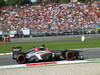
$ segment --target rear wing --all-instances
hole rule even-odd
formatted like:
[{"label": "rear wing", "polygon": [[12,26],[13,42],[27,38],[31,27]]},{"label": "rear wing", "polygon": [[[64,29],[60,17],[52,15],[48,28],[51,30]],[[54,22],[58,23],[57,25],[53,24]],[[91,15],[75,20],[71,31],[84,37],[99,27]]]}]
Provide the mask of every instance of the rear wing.
[{"label": "rear wing", "polygon": [[22,53],[22,47],[13,47],[12,50],[13,55],[12,56],[13,59],[16,59],[17,55],[21,53]]},{"label": "rear wing", "polygon": [[17,52],[22,51],[22,47],[13,47],[12,50],[13,52]]}]

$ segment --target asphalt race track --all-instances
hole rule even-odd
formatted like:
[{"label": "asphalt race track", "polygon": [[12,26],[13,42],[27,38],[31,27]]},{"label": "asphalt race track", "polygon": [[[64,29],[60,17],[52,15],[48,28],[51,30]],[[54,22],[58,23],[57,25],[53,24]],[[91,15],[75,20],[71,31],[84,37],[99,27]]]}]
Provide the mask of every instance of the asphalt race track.
[{"label": "asphalt race track", "polygon": [[0,66],[9,65],[18,64],[12,59],[12,55],[0,55]]},{"label": "asphalt race track", "polygon": [[[100,48],[91,48],[87,49],[82,49],[84,50],[80,49],[78,49],[84,51],[80,54],[85,55],[83,56],[87,59],[94,58],[100,58]],[[0,66],[8,65],[12,65],[17,64],[16,61],[15,62],[12,58],[12,55],[0,55]]]}]

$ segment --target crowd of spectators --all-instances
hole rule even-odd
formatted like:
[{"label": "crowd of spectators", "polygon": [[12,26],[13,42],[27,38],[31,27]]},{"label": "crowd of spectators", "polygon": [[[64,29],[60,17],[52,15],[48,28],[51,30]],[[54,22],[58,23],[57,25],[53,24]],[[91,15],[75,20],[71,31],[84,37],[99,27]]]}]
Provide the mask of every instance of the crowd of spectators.
[{"label": "crowd of spectators", "polygon": [[76,3],[62,4],[56,4],[52,3],[54,4],[40,5],[29,6],[11,7],[12,6],[0,8],[0,24],[1,28],[5,30],[5,31],[16,30],[20,30],[22,28],[29,28],[34,31],[51,31],[58,32],[60,30],[69,30],[80,29],[84,28],[89,29],[95,28],[95,25],[100,22],[100,16],[97,16],[95,12],[96,12],[95,8],[97,7],[93,4]]}]

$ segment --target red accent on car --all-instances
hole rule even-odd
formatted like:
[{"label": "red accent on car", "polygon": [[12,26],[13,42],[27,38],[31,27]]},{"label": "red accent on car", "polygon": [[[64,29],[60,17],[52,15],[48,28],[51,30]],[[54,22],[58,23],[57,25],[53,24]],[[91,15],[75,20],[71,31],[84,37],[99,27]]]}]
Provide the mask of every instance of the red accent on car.
[{"label": "red accent on car", "polygon": [[44,53],[43,53],[39,56],[44,56]]},{"label": "red accent on car", "polygon": [[53,64],[57,64],[57,62],[44,62],[40,63],[36,63],[30,64],[25,64],[28,66],[35,66],[46,65]]}]

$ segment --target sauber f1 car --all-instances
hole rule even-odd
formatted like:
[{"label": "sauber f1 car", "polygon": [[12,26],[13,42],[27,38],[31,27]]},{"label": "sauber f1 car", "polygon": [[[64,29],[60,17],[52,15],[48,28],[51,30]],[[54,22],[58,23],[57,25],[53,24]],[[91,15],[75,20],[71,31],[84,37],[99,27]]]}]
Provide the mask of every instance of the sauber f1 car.
[{"label": "sauber f1 car", "polygon": [[18,64],[22,64],[30,62],[44,61],[48,61],[63,60],[82,60],[83,58],[84,57],[80,55],[80,51],[72,50],[47,50],[49,49],[41,46],[40,47],[36,47],[32,48],[25,52],[22,52],[22,48],[20,47],[13,47],[12,50],[12,54],[13,52],[12,57],[15,61],[16,59],[16,61]]}]

